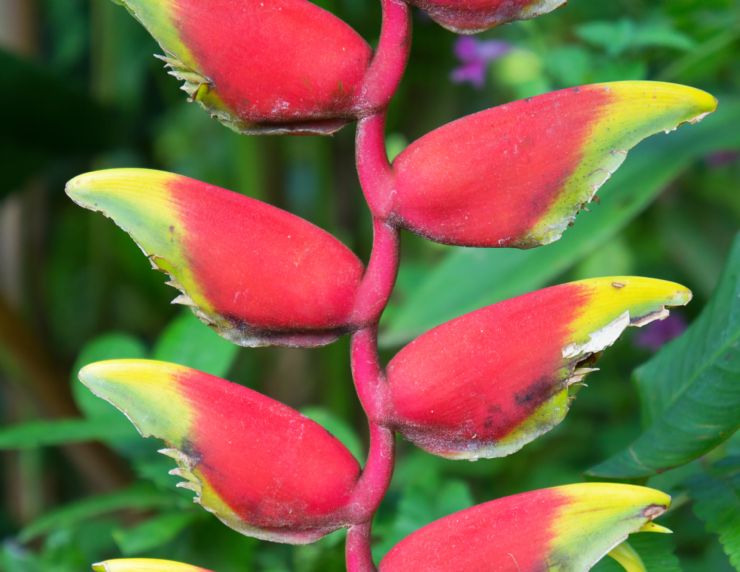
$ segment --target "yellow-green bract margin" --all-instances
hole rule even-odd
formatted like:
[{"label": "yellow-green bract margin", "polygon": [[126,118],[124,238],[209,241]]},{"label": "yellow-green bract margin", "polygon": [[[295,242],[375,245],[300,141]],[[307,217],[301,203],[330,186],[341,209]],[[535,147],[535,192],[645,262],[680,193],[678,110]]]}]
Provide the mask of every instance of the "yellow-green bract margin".
[{"label": "yellow-green bract margin", "polygon": [[85,366],[79,373],[80,381],[85,385],[98,397],[110,403],[125,415],[144,437],[153,436],[163,439],[175,447],[181,447],[183,442],[189,438],[193,414],[193,407],[180,392],[176,376],[188,370],[184,366],[163,362],[134,359],[99,361]]},{"label": "yellow-green bract margin", "polygon": [[67,183],[66,190],[68,196],[80,206],[101,213],[110,218],[121,228],[128,233],[155,265],[173,278],[172,285],[188,296],[181,302],[198,307],[200,318],[216,323],[219,317],[213,315],[213,308],[193,274],[181,239],[188,230],[184,226],[171,192],[170,186],[184,177],[170,173],[146,169],[109,169],[80,175]]},{"label": "yellow-green bract margin", "polygon": [[140,22],[154,39],[158,42],[167,55],[174,56],[188,67],[194,70],[198,67],[194,57],[188,48],[182,41],[174,16],[175,0],[112,0],[116,3],[126,8],[136,20]]},{"label": "yellow-green bract margin", "polygon": [[[211,80],[202,69],[192,52],[182,40],[175,16],[176,0],[113,0],[117,3],[125,7],[145,28],[158,43],[166,55],[163,59],[170,69],[170,74],[183,82],[182,88],[192,100],[197,102],[215,118],[237,132],[245,132],[250,126],[232,112],[213,88]],[[220,49],[214,43],[214,50]]]},{"label": "yellow-green bract margin", "polygon": [[521,9],[520,19],[531,19],[543,15],[552,11],[565,4],[567,0],[533,0],[528,5]]},{"label": "yellow-green bract margin", "polygon": [[673,130],[683,123],[697,121],[717,109],[717,100],[711,95],[701,90],[677,84],[646,81],[624,81],[583,86],[579,89],[602,91],[608,98],[606,103],[598,109],[596,119],[588,134],[576,169],[564,184],[555,201],[523,240],[526,245],[547,244],[558,240],[581,207],[592,199],[595,193],[609,178],[624,161],[629,150],[646,137],[660,132]]},{"label": "yellow-green bract margin", "polygon": [[565,501],[559,509],[551,529],[553,534],[548,561],[549,572],[567,572],[587,570],[625,540],[629,534],[638,532],[654,519],[662,514],[670,505],[670,497],[658,490],[638,486],[608,483],[584,483],[553,488],[553,492],[563,496]]}]

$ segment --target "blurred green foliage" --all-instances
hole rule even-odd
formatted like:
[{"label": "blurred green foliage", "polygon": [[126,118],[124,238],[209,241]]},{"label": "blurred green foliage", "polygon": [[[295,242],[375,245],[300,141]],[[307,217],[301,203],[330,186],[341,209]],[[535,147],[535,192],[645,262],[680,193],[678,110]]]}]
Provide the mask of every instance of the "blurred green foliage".
[{"label": "blurred green foliage", "polygon": [[[190,104],[152,56],[159,48],[126,12],[107,0],[27,0],[37,8],[31,33],[38,55],[31,59],[0,50],[0,208],[13,201],[21,224],[14,246],[21,259],[17,266],[0,259],[3,282],[17,286],[20,321],[34,333],[36,360],[55,364],[60,388],[73,396],[84,420],[44,421],[45,411],[30,389],[33,374],[9,348],[0,347],[3,472],[4,501],[0,513],[0,570],[76,572],[103,558],[125,555],[165,556],[218,570],[313,571],[343,570],[342,532],[304,548],[275,545],[241,537],[192,504],[167,473],[171,466],[107,404],[89,396],[74,377],[81,364],[98,359],[149,356],[191,365],[245,384],[303,410],[341,438],[361,458],[366,428],[350,382],[347,339],[320,350],[237,350],[168,304],[174,294],[129,239],[109,222],[76,208],[63,194],[64,182],[81,171],[116,166],[153,167],[182,173],[271,202],[325,227],[366,258],[372,234],[354,171],[351,127],[332,138],[247,138],[232,133]],[[583,83],[624,79],[652,79],[687,83],[717,94],[721,106],[716,118],[639,146],[604,192],[604,200],[582,216],[559,244],[528,252],[452,249],[404,235],[402,268],[392,306],[381,324],[388,358],[398,344],[448,318],[496,300],[556,282],[596,275],[633,273],[675,280],[692,287],[696,298],[683,315],[692,322],[706,305],[718,281],[740,219],[740,100],[740,5],[734,0],[616,1],[572,0],[566,8],[541,19],[510,25],[482,36],[508,40],[515,48],[490,66],[484,90],[451,83],[454,37],[417,13],[410,67],[390,110],[389,145],[394,155],[414,138],[456,117],[519,97]],[[607,352],[564,424],[510,458],[469,463],[440,460],[399,441],[399,460],[391,489],[376,519],[375,550],[378,558],[402,537],[438,517],[482,501],[530,489],[584,480],[585,471],[627,447],[641,433],[645,416],[630,374],[651,356],[628,336]],[[673,537],[638,538],[634,545],[654,571],[724,571],[739,566],[737,438],[731,438],[696,461],[649,479],[649,483],[674,494],[674,507],[662,522],[676,531]],[[99,494],[80,475],[80,469],[58,445],[93,439],[105,442],[134,470],[128,487]],[[377,37],[380,19],[377,1],[325,0],[319,3],[344,18],[373,43]],[[617,569],[605,561],[597,570]],[[724,387],[740,381],[731,374]]]}]

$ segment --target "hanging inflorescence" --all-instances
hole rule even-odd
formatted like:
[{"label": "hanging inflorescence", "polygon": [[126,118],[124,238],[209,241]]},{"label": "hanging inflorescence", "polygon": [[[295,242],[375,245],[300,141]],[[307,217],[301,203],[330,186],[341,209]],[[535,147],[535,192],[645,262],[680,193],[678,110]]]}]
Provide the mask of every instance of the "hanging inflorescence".
[{"label": "hanging inflorescence", "polygon": [[[667,316],[666,307],[686,304],[692,295],[682,285],[648,278],[609,277],[562,284],[488,306],[437,327],[408,344],[384,368],[377,357],[377,325],[392,291],[399,263],[399,231],[404,229],[440,243],[462,246],[530,248],[556,241],[640,139],[701,118],[716,108],[714,97],[692,88],[667,83],[629,81],[575,87],[485,110],[442,126],[411,144],[391,164],[385,152],[385,111],[404,73],[411,42],[409,7],[400,0],[382,0],[383,26],[375,52],[348,24],[305,0],[122,0],[161,45],[169,72],[183,82],[183,89],[215,118],[241,133],[329,134],[357,120],[356,166],[374,226],[373,250],[366,266],[336,238],[299,217],[243,195],[174,174],[142,169],[117,169],[84,174],[69,182],[66,193],[81,206],[103,213],[126,231],[180,292],[175,301],[190,306],[199,318],[233,343],[250,347],[269,345],[315,348],[350,334],[353,380],[369,424],[370,444],[364,467],[326,430],[293,409],[245,387],[177,364],[140,360],[114,360],[87,365],[79,375],[90,390],[125,413],[142,434],[164,440],[177,466],[173,471],[201,505],[235,530],[265,540],[298,544],[312,542],[337,529],[347,528],[346,563],[351,572],[372,570],[371,521],[392,479],[395,432],[432,454],[457,460],[507,456],[558,424],[568,412],[575,386],[589,373],[595,356],[614,342],[624,329]],[[640,558],[623,542],[631,532],[666,530],[651,521],[667,509],[670,499],[660,491],[628,485],[589,483],[538,490],[485,503],[437,520],[398,543],[379,564],[383,572],[427,570],[587,570],[608,552],[629,570],[641,570]],[[557,8],[564,0],[409,0],[445,27],[468,34],[514,20],[535,17]],[[113,560],[94,565],[98,570],[197,570],[188,565],[152,560]]]}]

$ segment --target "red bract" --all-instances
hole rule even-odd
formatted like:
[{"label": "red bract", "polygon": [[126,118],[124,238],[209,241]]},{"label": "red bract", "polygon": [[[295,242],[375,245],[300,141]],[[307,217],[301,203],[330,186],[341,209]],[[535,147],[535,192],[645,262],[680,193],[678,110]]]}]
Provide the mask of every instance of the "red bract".
[{"label": "red bract", "polygon": [[161,44],[174,75],[185,82],[184,90],[221,121],[241,132],[304,132],[329,133],[338,129],[362,111],[359,97],[363,80],[371,58],[371,50],[365,41],[345,23],[328,12],[305,0],[157,0],[123,0],[124,4]]},{"label": "red bract", "polygon": [[80,378],[95,394],[121,409],[143,435],[161,438],[172,448],[161,451],[176,460],[179,467],[172,473],[185,479],[184,486],[197,492],[196,500],[229,526],[247,535],[280,542],[297,543],[311,542],[336,529],[346,525],[345,510],[359,475],[359,464],[344,446],[319,425],[286,406],[247,388],[183,366],[147,360],[115,360],[88,365],[80,373]]},{"label": "red bract", "polygon": [[407,0],[411,3],[416,5],[426,11],[433,19],[446,28],[459,33],[474,33],[516,20],[528,19],[536,17],[551,11],[563,5],[568,0]]},{"label": "red bract", "polygon": [[461,511],[436,521],[412,534],[395,546],[380,563],[380,572],[403,572],[414,570],[429,572],[477,572],[485,570],[504,572],[582,571],[590,568],[631,533],[653,528],[651,521],[662,514],[670,504],[670,498],[661,492],[648,488],[615,484],[587,483],[539,490],[503,498]]},{"label": "red bract", "polygon": [[270,343],[297,346],[314,346],[330,342],[350,327],[349,318],[363,271],[362,265],[355,255],[331,235],[300,218],[264,203],[227,190],[174,174],[140,169],[115,169],[81,175],[68,183],[67,192],[79,205],[104,213],[131,235],[155,265],[173,278],[173,284],[185,294],[176,301],[194,306],[195,313],[224,336],[241,345],[256,346]]},{"label": "red bract", "polygon": [[512,453],[559,423],[567,413],[571,399],[569,388],[592,370],[580,366],[594,355],[612,344],[627,326],[644,324],[667,315],[664,306],[686,304],[692,295],[685,287],[671,282],[635,277],[613,277],[580,281],[549,288],[504,301],[468,314],[438,327],[418,338],[399,352],[388,365],[387,371],[394,422],[400,432],[422,448],[439,455],[454,458],[500,457]]},{"label": "red bract", "polygon": [[463,118],[431,132],[408,147],[394,162],[395,192],[391,199],[390,213],[400,225],[438,242],[466,246],[496,246],[531,247],[557,240],[581,208],[592,199],[596,191],[625,159],[627,151],[644,138],[658,132],[672,129],[684,122],[697,120],[716,108],[716,100],[706,92],[682,86],[655,82],[614,82],[559,91],[497,107]]}]

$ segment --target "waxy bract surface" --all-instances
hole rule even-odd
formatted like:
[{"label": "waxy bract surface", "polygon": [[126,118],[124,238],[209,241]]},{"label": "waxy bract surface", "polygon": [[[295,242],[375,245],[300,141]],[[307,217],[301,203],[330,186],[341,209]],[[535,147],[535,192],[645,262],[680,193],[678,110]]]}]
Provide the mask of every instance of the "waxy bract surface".
[{"label": "waxy bract surface", "polygon": [[173,561],[156,559],[142,558],[127,558],[125,559],[115,559],[93,564],[92,568],[96,572],[212,572],[207,569],[183,563]]},{"label": "waxy bract surface", "polygon": [[587,570],[630,534],[637,531],[666,510],[671,499],[660,491],[632,485],[588,483],[539,490],[503,498],[461,511],[436,521],[413,533],[394,547],[380,563],[380,572],[405,572],[411,570],[423,570],[427,572],[478,572],[482,570],[494,570],[498,572],[543,572],[547,570],[578,572]]},{"label": "waxy bract surface", "polygon": [[566,0],[408,0],[412,3],[427,11],[433,19],[446,28],[459,33],[474,33],[516,20],[533,18],[551,11],[565,4]]},{"label": "waxy bract surface", "polygon": [[688,289],[676,283],[637,277],[612,277],[586,280],[552,287],[501,302],[463,316],[429,331],[401,350],[388,365],[387,374],[396,428],[411,441],[434,454],[452,458],[500,457],[512,453],[561,422],[570,406],[569,387],[581,380],[591,369],[582,365],[591,357],[612,344],[628,325],[639,325],[667,316],[664,306],[686,305],[692,296]]},{"label": "waxy bract surface", "polygon": [[330,234],[300,218],[267,204],[227,190],[174,174],[142,169],[115,169],[82,175],[67,183],[67,194],[80,205],[110,217],[134,239],[155,265],[173,278],[173,284],[185,294],[175,300],[193,307],[197,315],[226,338],[245,346],[276,344],[295,346],[315,346],[330,342],[350,327],[348,321],[363,271],[362,265],[354,254]]},{"label": "waxy bract surface", "polygon": [[169,448],[161,452],[177,460],[178,468],[172,473],[184,479],[184,486],[196,491],[196,500],[229,526],[246,535],[279,542],[296,543],[311,542],[346,524],[344,512],[360,472],[359,464],[342,444],[319,425],[287,406],[240,385],[180,365],[146,360],[115,360],[91,364],[80,371],[80,379],[90,390],[122,411],[144,436],[153,436],[164,440]]},{"label": "waxy bract surface", "polygon": [[647,136],[674,128],[682,123],[699,119],[716,108],[716,100],[705,92],[684,86],[655,82],[613,82],[558,91],[500,106],[468,116],[439,128],[411,144],[394,162],[395,188],[391,210],[399,225],[438,242],[464,246],[511,247],[527,248],[549,243],[559,238],[578,212],[625,159],[627,151]]},{"label": "waxy bract surface", "polygon": [[183,89],[217,118],[236,130],[244,132],[305,132],[328,133],[336,130],[356,116],[360,107],[359,94],[371,56],[371,49],[358,34],[337,17],[306,0],[165,0],[123,0],[122,2],[162,46],[174,76],[186,82]]}]

